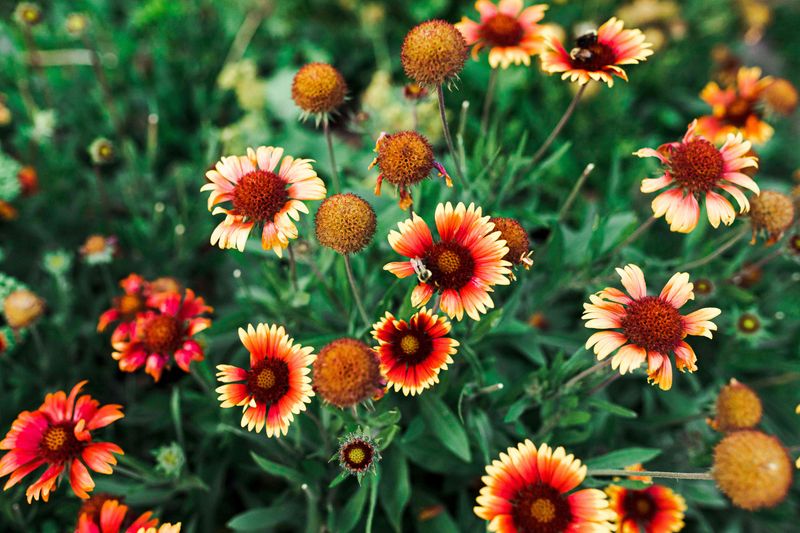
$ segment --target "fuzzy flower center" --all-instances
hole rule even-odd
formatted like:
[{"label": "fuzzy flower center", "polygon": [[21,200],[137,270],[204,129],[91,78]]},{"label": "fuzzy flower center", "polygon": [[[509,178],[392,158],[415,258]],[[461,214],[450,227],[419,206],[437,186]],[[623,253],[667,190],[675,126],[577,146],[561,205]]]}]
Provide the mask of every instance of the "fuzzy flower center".
[{"label": "fuzzy flower center", "polygon": [[651,497],[644,491],[638,491],[632,490],[627,492],[623,501],[623,507],[625,514],[640,523],[649,523],[656,511],[656,507]]},{"label": "fuzzy flower center", "polygon": [[514,46],[520,43],[524,34],[524,30],[515,17],[510,16],[502,13],[499,13],[494,16],[485,22],[481,29],[481,36],[492,45],[499,46]]},{"label": "fuzzy flower center", "polygon": [[718,149],[711,143],[704,139],[697,139],[681,144],[671,151],[669,162],[673,176],[681,186],[693,193],[701,194],[710,191],[722,177],[724,168],[724,160]]},{"label": "fuzzy flower center", "polygon": [[249,371],[247,380],[248,388],[255,399],[257,403],[265,404],[268,406],[280,400],[289,390],[289,369],[287,363],[283,360],[271,358],[265,358]]},{"label": "fuzzy flower center", "polygon": [[362,464],[366,456],[364,450],[360,448],[352,448],[348,453],[348,458],[350,462],[357,464]]},{"label": "fuzzy flower center", "polygon": [[395,342],[400,349],[396,351],[395,358],[409,366],[414,366],[424,361],[430,356],[433,349],[432,339],[428,335],[421,331],[413,331],[399,332],[402,336]]},{"label": "fuzzy flower center", "polygon": [[629,303],[626,315],[621,321],[624,333],[632,343],[651,352],[657,352],[665,355],[672,351],[681,341],[683,337],[683,318],[675,307],[658,297],[647,296]]},{"label": "fuzzy flower center", "polygon": [[400,186],[415,184],[429,176],[434,167],[434,158],[432,148],[425,138],[414,132],[407,131],[385,136],[381,139],[378,146],[377,163],[383,177],[392,184]]},{"label": "fuzzy flower center", "polygon": [[232,202],[236,213],[244,216],[249,220],[262,223],[272,221],[277,213],[283,208],[289,199],[286,184],[281,177],[273,172],[261,170],[256,170],[242,176],[234,189]]},{"label": "fuzzy flower center", "polygon": [[423,262],[431,274],[429,282],[441,290],[450,289],[460,289],[472,279],[474,273],[475,263],[469,250],[460,244],[453,242],[441,242],[433,245],[428,252]]},{"label": "fuzzy flower center", "polygon": [[48,427],[43,434],[40,445],[40,452],[45,459],[51,462],[61,462],[79,455],[82,448],[82,443],[74,436],[74,423],[68,422],[63,422]]},{"label": "fuzzy flower center", "polygon": [[411,354],[416,353],[419,348],[419,342],[414,335],[408,334],[403,337],[400,342],[400,346],[402,351],[406,354]]},{"label": "fuzzy flower center", "polygon": [[608,45],[598,41],[596,32],[590,32],[576,39],[576,46],[570,52],[570,56],[573,68],[591,71],[601,70],[605,67],[614,64],[616,59],[616,55],[613,49]]},{"label": "fuzzy flower center", "polygon": [[173,316],[167,315],[160,315],[151,319],[145,326],[143,336],[144,343],[150,352],[159,353],[171,352],[176,349],[180,343],[181,337],[181,327],[179,323]]},{"label": "fuzzy flower center", "polygon": [[545,484],[537,483],[526,486],[518,492],[516,499],[513,503],[512,516],[518,531],[523,532],[552,533],[565,531],[571,520],[572,516],[569,502],[554,488]]},{"label": "fuzzy flower center", "polygon": [[374,455],[374,451],[371,445],[360,437],[344,445],[340,452],[341,464],[350,471],[356,473],[364,472],[371,466]]}]

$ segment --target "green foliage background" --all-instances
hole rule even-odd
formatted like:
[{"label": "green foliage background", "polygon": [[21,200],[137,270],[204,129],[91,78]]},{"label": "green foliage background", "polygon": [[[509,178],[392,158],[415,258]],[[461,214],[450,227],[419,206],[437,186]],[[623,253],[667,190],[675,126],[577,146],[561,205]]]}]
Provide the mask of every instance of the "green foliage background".
[{"label": "green foliage background", "polygon": [[[298,119],[288,91],[294,71],[308,61],[327,61],[342,70],[352,97],[335,125],[337,153],[349,189],[368,199],[378,214],[378,231],[371,247],[354,258],[355,273],[370,312],[376,320],[387,309],[404,318],[410,317],[410,280],[396,280],[381,267],[396,257],[386,241],[387,232],[406,216],[386,188],[380,198],[371,193],[376,173],[367,170],[378,129],[358,115],[362,95],[377,68],[390,69],[397,101],[404,78],[398,59],[403,36],[414,24],[433,17],[455,21],[475,14],[470,1],[372,2],[324,0],[242,1],[44,1],[45,21],[33,31],[40,50],[83,47],[62,28],[69,11],[87,12],[122,126],[117,133],[90,66],[47,67],[46,81],[26,67],[24,40],[10,16],[15,4],[0,1],[0,83],[15,121],[0,130],[1,149],[38,170],[42,192],[16,202],[19,219],[0,223],[1,271],[26,283],[48,301],[49,313],[37,326],[38,342],[30,337],[0,358],[0,427],[7,428],[21,410],[38,407],[44,394],[89,378],[89,391],[102,402],[124,404],[126,417],[103,432],[102,438],[119,443],[127,453],[122,465],[136,475],[95,476],[97,490],[124,494],[129,505],[184,524],[185,531],[371,531],[478,532],[486,525],[471,512],[484,465],[508,446],[526,438],[564,447],[585,460],[623,449],[603,462],[617,468],[642,459],[655,470],[700,471],[708,468],[717,435],[704,424],[720,386],[733,377],[756,386],[766,406],[762,427],[790,447],[800,444],[796,406],[800,359],[798,263],[783,255],[767,264],[761,281],[745,289],[728,281],[744,265],[772,252],[745,242],[690,274],[712,280],[717,291],[686,308],[713,305],[723,310],[715,340],[694,340],[699,372],[677,376],[669,393],[647,385],[642,371],[605,384],[610,373],[596,374],[567,388],[564,383],[594,362],[582,346],[589,334],[579,319],[587,295],[617,281],[612,269],[632,261],[643,267],[652,291],[661,286],[678,266],[709,253],[748,221],[714,231],[704,223],[690,236],[671,234],[661,220],[630,247],[614,248],[649,216],[649,198],[637,192],[640,180],[654,171],[653,163],[630,156],[634,150],[680,138],[689,120],[708,111],[697,95],[713,74],[712,47],[725,43],[748,64],[800,84],[800,5],[773,1],[773,20],[759,45],[746,47],[741,5],[730,0],[680,1],[686,37],[671,40],[645,63],[628,69],[631,80],[586,98],[546,159],[529,171],[522,170],[572,98],[568,85],[533,68],[513,67],[501,73],[490,134],[480,135],[479,115],[490,70],[484,59],[469,62],[446,102],[468,162],[469,188],[446,189],[435,179],[414,192],[420,214],[430,221],[438,201],[473,201],[493,215],[518,217],[532,237],[536,265],[515,284],[495,290],[496,309],[477,322],[455,323],[454,335],[463,345],[438,386],[414,399],[390,393],[371,411],[341,412],[314,401],[310,409],[322,423],[322,433],[309,416],[298,416],[283,443],[240,430],[236,410],[220,410],[215,393],[214,365],[246,360],[235,329],[248,323],[279,322],[303,345],[319,348],[336,337],[368,335],[352,304],[341,259],[313,240],[313,215],[300,222],[299,292],[290,290],[288,264],[251,242],[244,254],[210,248],[208,238],[217,221],[206,211],[206,195],[199,192],[205,170],[220,156],[260,144],[284,146],[289,154],[316,159],[318,172],[329,183],[330,169],[321,132]],[[95,333],[96,319],[116,292],[109,285],[129,273],[176,277],[215,306],[214,326],[203,334],[207,357],[190,376],[174,371],[157,384],[143,374],[122,374],[111,357],[108,336]],[[688,500],[687,531],[787,531],[798,512],[798,490],[776,509],[750,514],[733,508],[710,482],[667,482]],[[62,485],[47,504],[26,505],[21,487],[0,495],[0,527],[4,530],[63,532],[73,525],[80,502]],[[377,476],[359,486],[350,478],[329,489],[339,473],[329,459],[336,438],[359,423],[379,431],[385,447]],[[261,8],[267,12],[243,55],[256,63],[264,107],[249,111],[216,82],[244,20]],[[761,150],[760,187],[790,191],[792,171],[800,166],[797,116],[773,121],[776,136]],[[42,266],[43,254],[61,248],[74,254],[90,232],[118,235],[123,255],[106,268],[85,266],[76,256],[67,274],[53,277]],[[583,20],[601,24],[625,2],[597,0],[552,5],[546,19],[568,28]],[[19,90],[27,80],[41,108],[48,89],[57,120],[52,137],[37,142]],[[186,452],[184,473],[173,480],[156,471],[152,450],[176,441]],[[96,136],[111,137],[118,149],[117,163],[100,171],[101,192],[86,149]],[[752,343],[735,335],[734,315],[751,308],[767,319],[766,335]],[[597,165],[572,208],[559,220],[560,208],[586,164]],[[536,330],[526,319],[539,310],[550,327]],[[158,115],[157,138],[148,139],[148,118]],[[442,505],[434,519],[419,520],[420,511]],[[384,12],[378,23],[367,16],[377,6]],[[479,389],[499,383],[503,390],[481,394]],[[312,260],[323,276],[320,283],[309,266]],[[448,164],[442,142],[437,155]]]}]

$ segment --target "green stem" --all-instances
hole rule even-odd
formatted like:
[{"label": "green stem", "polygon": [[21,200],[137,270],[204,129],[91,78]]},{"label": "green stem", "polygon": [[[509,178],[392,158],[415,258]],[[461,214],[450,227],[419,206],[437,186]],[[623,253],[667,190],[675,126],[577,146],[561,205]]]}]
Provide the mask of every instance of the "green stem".
[{"label": "green stem", "polygon": [[295,256],[293,248],[290,242],[287,248],[289,260],[290,270],[290,278],[293,290],[298,291],[297,273]]},{"label": "green stem", "polygon": [[496,86],[498,74],[498,69],[492,67],[488,83],[487,90],[484,101],[481,118],[481,133],[485,135],[488,127],[491,106],[494,98],[494,94]]},{"label": "green stem", "polygon": [[647,477],[673,479],[702,480],[714,480],[710,472],[688,473],[656,471],[639,471],[616,469],[590,469],[587,473],[588,476],[601,477],[615,477],[619,476],[630,477]]},{"label": "green stem", "polygon": [[617,254],[621,250],[635,241],[651,227],[657,219],[653,216],[651,216],[623,241],[614,248],[611,253],[612,256]]},{"label": "green stem", "polygon": [[678,271],[685,271],[705,265],[721,255],[733,246],[747,234],[751,230],[745,225],[740,231],[736,233],[712,252],[701,258],[691,261],[675,268]]},{"label": "green stem", "polygon": [[444,100],[443,86],[439,85],[437,88],[438,104],[446,143],[455,167],[457,176],[463,186],[466,182],[461,165],[461,162],[457,155],[451,136],[446,114]]},{"label": "green stem", "polygon": [[557,137],[572,115],[588,84],[583,84],[575,95],[559,121],[546,140],[533,156],[526,169],[527,170],[536,164],[544,155]]},{"label": "green stem", "polygon": [[355,281],[350,260],[350,256],[347,254],[343,254],[348,280],[355,303],[361,317],[368,329],[371,325],[362,301],[357,287]]},{"label": "green stem", "polygon": [[573,187],[567,199],[558,214],[558,220],[562,221],[577,197],[580,190],[584,184],[590,173],[594,170],[595,166],[592,162],[585,167],[585,168]]},{"label": "green stem", "polygon": [[323,125],[324,135],[326,139],[332,175],[334,190],[335,194],[341,192],[339,176],[333,145],[332,138],[327,117],[323,119]]},{"label": "green stem", "polygon": [[564,384],[564,390],[569,388],[586,377],[602,369],[611,364],[611,357],[595,364],[576,375]]}]

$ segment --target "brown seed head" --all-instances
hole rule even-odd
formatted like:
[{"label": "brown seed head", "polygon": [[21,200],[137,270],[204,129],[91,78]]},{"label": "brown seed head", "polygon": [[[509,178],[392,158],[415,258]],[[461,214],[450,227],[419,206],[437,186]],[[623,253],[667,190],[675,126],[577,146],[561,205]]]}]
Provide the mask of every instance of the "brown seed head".
[{"label": "brown seed head", "polygon": [[751,200],[751,208],[750,213],[754,231],[757,232],[763,230],[768,234],[770,241],[774,241],[780,238],[784,231],[790,227],[794,221],[795,214],[793,200],[788,196],[776,191],[762,191],[759,196],[755,197]]},{"label": "brown seed head", "polygon": [[331,65],[324,63],[311,63],[302,67],[295,75],[292,86],[292,98],[300,109],[307,113],[316,114],[329,113],[335,110],[344,102],[347,89],[346,83],[340,72]]},{"label": "brown seed head", "polygon": [[7,296],[3,304],[3,311],[7,322],[10,327],[14,329],[24,328],[33,324],[43,313],[45,309],[44,301],[32,292],[26,289],[18,289]]},{"label": "brown seed head", "polygon": [[434,168],[434,159],[432,147],[425,137],[413,131],[402,131],[397,133],[384,136],[378,141],[376,162],[384,179],[397,186],[408,186],[413,185],[428,177]]},{"label": "brown seed head", "polygon": [[327,402],[341,408],[351,407],[372,397],[379,390],[383,388],[384,384],[380,371],[379,359],[374,350],[358,340],[349,338],[341,338],[330,343],[321,350],[313,364],[313,389]]},{"label": "brown seed head", "polygon": [[509,251],[504,258],[505,259],[515,265],[522,264],[529,254],[530,250],[530,245],[527,233],[517,220],[512,218],[494,217],[489,220],[495,224],[495,231],[501,231],[500,239],[505,240]]},{"label": "brown seed head", "polygon": [[716,418],[711,423],[712,427],[717,430],[723,432],[754,428],[760,422],[762,415],[762,402],[754,390],[732,378],[729,384],[722,388],[717,398],[716,407]]},{"label": "brown seed head", "polygon": [[357,195],[350,193],[333,195],[324,200],[318,209],[315,219],[315,225],[317,240],[324,246],[331,248],[343,255],[359,252],[371,242],[376,230],[376,215],[369,203]]},{"label": "brown seed head", "polygon": [[404,39],[401,51],[401,61],[406,74],[412,79],[418,83],[426,85],[440,85],[459,74],[463,68],[468,54],[468,47],[462,35],[455,26],[442,20],[432,20],[420,24],[411,29]]},{"label": "brown seed head", "polygon": [[720,441],[715,448],[712,474],[720,490],[728,496],[736,506],[749,511],[773,507],[783,501],[787,494],[791,485],[793,476],[793,464],[785,448],[777,438],[756,430],[741,430],[729,434]]}]

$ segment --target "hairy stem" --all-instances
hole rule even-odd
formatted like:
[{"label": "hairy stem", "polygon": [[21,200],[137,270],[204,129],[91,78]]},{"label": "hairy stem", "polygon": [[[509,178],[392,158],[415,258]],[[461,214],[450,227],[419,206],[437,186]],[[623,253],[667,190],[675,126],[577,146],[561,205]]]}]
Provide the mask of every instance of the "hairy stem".
[{"label": "hairy stem", "polygon": [[368,329],[371,325],[355,282],[351,264],[350,257],[348,254],[343,254],[348,280],[355,303],[361,317]]},{"label": "hairy stem", "polygon": [[339,176],[333,145],[332,136],[330,130],[329,123],[326,117],[323,121],[323,125],[324,135],[326,139],[332,175],[334,190],[335,194],[341,192]]},{"label": "hairy stem", "polygon": [[457,155],[451,136],[445,110],[443,87],[440,84],[437,88],[438,101],[441,121],[443,126],[443,130],[447,146],[455,167],[457,175],[463,186],[466,182],[461,165],[461,162]]},{"label": "hairy stem", "polygon": [[616,469],[589,469],[586,475],[597,477],[609,477],[622,476],[627,477],[638,476],[658,478],[698,480],[714,480],[710,472],[687,473],[677,472],[651,471],[639,471]]}]

